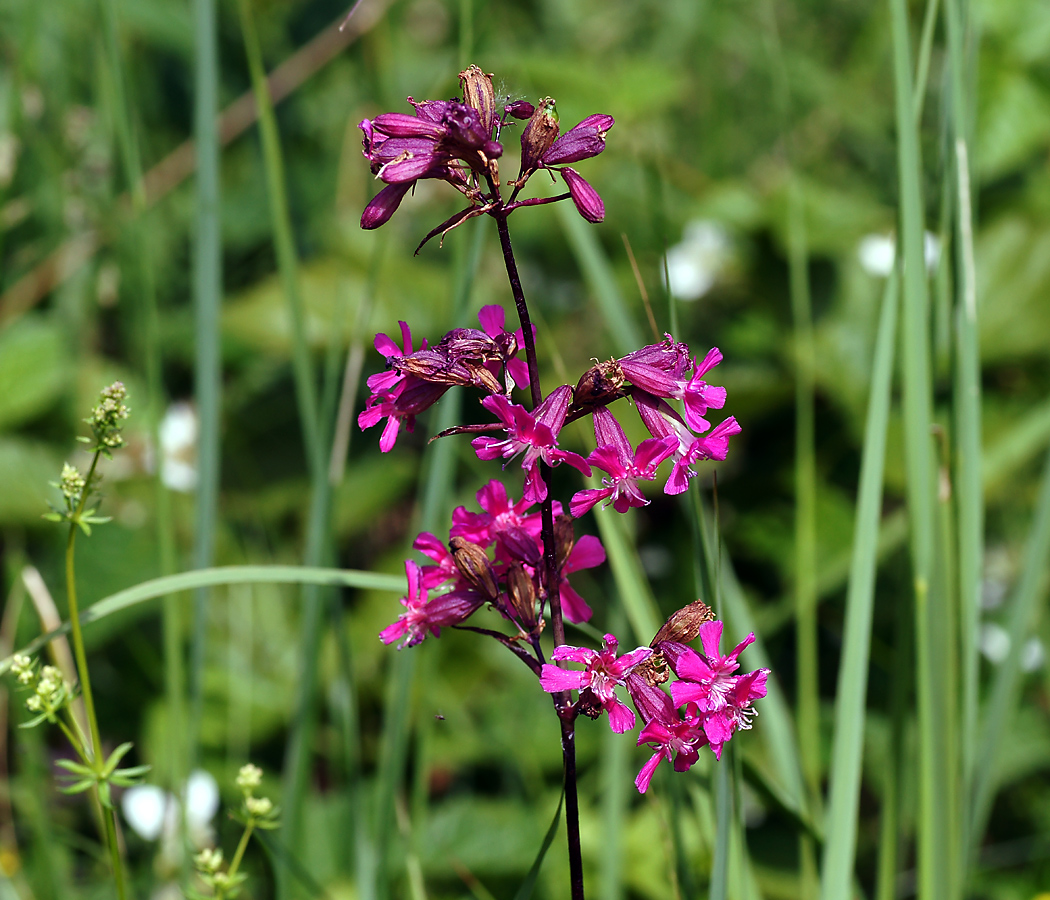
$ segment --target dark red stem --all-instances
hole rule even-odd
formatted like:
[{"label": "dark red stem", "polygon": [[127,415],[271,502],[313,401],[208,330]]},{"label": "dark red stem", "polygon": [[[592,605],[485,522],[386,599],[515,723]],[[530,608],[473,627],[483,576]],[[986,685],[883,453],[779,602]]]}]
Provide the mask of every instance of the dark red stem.
[{"label": "dark red stem", "polygon": [[[566,818],[572,900],[584,900],[584,891],[579,824],[579,812],[576,775],[574,711],[567,691],[552,695],[560,723],[566,805]],[[506,268],[524,338],[533,407],[538,406],[542,399],[533,329],[512,248],[505,209],[500,206],[490,212],[496,220]],[[550,492],[551,468],[541,461],[541,476],[548,489],[547,496],[541,506],[541,534],[544,550],[544,579],[549,606],[554,644],[558,646],[565,644],[565,631],[561,605],[555,550],[552,497]],[[497,188],[490,182],[494,195],[499,196]]]}]

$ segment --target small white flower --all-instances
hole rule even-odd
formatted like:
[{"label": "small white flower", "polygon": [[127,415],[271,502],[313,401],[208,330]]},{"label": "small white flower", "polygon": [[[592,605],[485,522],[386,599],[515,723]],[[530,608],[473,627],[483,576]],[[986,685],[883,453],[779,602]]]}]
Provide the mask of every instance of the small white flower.
[{"label": "small white flower", "polygon": [[[122,811],[130,827],[144,840],[153,841],[163,837],[165,842],[178,841],[179,815],[179,804],[174,795],[154,785],[136,785],[126,790],[122,797]],[[210,839],[210,823],[218,810],[219,798],[218,784],[210,774],[202,770],[196,770],[189,776],[184,792],[186,807],[186,823],[190,838],[198,847]]]},{"label": "small white flower", "polygon": [[1006,630],[996,623],[987,622],[982,625],[979,636],[979,648],[986,658],[995,665],[1001,664],[1009,655],[1011,644],[1010,637]]},{"label": "small white flower", "polygon": [[1022,646],[1020,663],[1021,669],[1025,672],[1033,672],[1038,670],[1045,664],[1046,658],[1046,652],[1043,644],[1039,637],[1033,636]]},{"label": "small white flower", "polygon": [[[895,239],[893,235],[879,234],[870,234],[862,238],[857,247],[857,256],[862,268],[871,275],[878,277],[887,277],[892,273],[895,260]],[[941,242],[938,236],[927,230],[924,234],[924,257],[927,270],[932,273],[939,263],[941,251]]]},{"label": "small white flower", "polygon": [[728,263],[732,249],[730,239],[722,225],[713,220],[693,220],[686,225],[682,241],[669,249],[666,255],[666,281],[672,294],[682,301],[694,301],[706,294],[714,285]]},{"label": "small white flower", "polygon": [[178,402],[169,406],[158,428],[161,448],[161,477],[164,484],[172,490],[187,493],[194,491],[197,485],[196,448],[198,432],[197,416],[192,403]]}]

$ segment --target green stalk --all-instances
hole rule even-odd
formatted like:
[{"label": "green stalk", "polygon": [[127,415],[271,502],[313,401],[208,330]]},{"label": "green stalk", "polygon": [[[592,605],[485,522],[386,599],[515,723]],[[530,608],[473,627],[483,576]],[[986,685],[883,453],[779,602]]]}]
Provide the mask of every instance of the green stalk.
[{"label": "green stalk", "polygon": [[[215,0],[194,0],[195,86],[194,123],[197,166],[193,288],[195,335],[195,395],[198,424],[197,458],[198,480],[196,495],[193,564],[198,569],[208,568],[213,563],[220,477],[220,419],[222,396],[220,335],[220,315],[222,296],[222,252],[220,176],[220,154],[216,120],[218,112],[218,50]],[[199,726],[203,696],[208,592],[202,589],[195,593],[192,630],[193,706],[191,738],[187,756],[192,762],[199,759]],[[166,671],[181,665],[179,607],[174,597],[165,602],[166,641]],[[173,700],[181,695],[180,676],[170,673],[169,695]]]},{"label": "green stalk", "polygon": [[918,895],[921,900],[938,900],[948,896],[951,881],[950,848],[946,839],[950,831],[944,740],[946,736],[938,728],[938,705],[945,702],[943,674],[938,668],[938,631],[944,624],[934,618],[942,599],[933,593],[936,523],[934,500],[938,480],[931,449],[932,395],[929,355],[928,301],[924,254],[923,202],[921,188],[921,162],[914,110],[906,0],[889,0],[893,35],[900,202],[903,271],[902,359],[903,363],[905,447],[915,598],[917,678],[919,733],[919,788]]},{"label": "green stalk", "polygon": [[[977,734],[979,694],[979,661],[978,636],[984,548],[984,514],[982,469],[980,356],[973,237],[973,216],[967,139],[970,119],[964,79],[965,20],[961,0],[946,0],[946,17],[952,130],[957,193],[955,212],[957,302],[955,324],[955,379],[953,389],[956,440],[955,479],[958,514],[957,528],[962,690],[961,730],[963,735]],[[975,783],[975,741],[962,741],[961,784],[964,798]],[[975,839],[970,807],[962,803],[961,878],[965,878],[967,851]]]},{"label": "green stalk", "polygon": [[877,565],[877,537],[881,511],[886,441],[891,400],[899,286],[897,271],[887,280],[876,341],[860,474],[851,567],[846,607],[843,645],[837,685],[834,734],[830,774],[830,794],[825,829],[826,840],[821,877],[821,900],[836,900],[850,894],[855,859],[872,618]]},{"label": "green stalk", "polygon": [[709,900],[726,900],[728,892],[730,841],[733,816],[733,793],[731,783],[731,759],[728,752],[723,759],[715,763],[712,792],[714,797],[716,827],[715,832],[715,842],[709,891]]},{"label": "green stalk", "polygon": [[[90,735],[90,746],[85,748],[90,754],[90,762],[96,774],[101,774],[103,770],[102,746],[80,620],[75,577],[75,541],[80,519],[83,514],[90,487],[93,480],[101,452],[96,449],[85,480],[85,486],[69,526],[65,555],[65,567],[67,596],[73,648]],[[119,845],[116,838],[115,812],[112,807],[103,807],[104,837],[110,857],[118,898],[122,900],[126,897],[123,868]],[[101,803],[97,785],[95,791],[96,802]]]},{"label": "green stalk", "polygon": [[1004,736],[1008,735],[1021,692],[1021,647],[1034,629],[1040,610],[1040,603],[1050,552],[1050,453],[1045,464],[1040,492],[1026,546],[1018,585],[1010,602],[1010,615],[1007,629],[1010,639],[1011,652],[996,670],[990,694],[985,705],[978,736],[971,818],[970,849],[972,858],[986,826],[998,781],[997,760]]},{"label": "green stalk", "polygon": [[311,473],[322,466],[323,454],[316,391],[307,342],[298,274],[298,262],[291,225],[282,153],[273,106],[268,87],[251,6],[251,0],[238,0],[238,9],[247,59],[259,117],[259,128],[262,145],[275,248],[282,287],[289,306],[292,340],[293,371],[306,457]]},{"label": "green stalk", "polygon": [[[238,8],[247,59],[257,107],[274,241],[280,277],[289,310],[292,340],[293,373],[310,481],[310,495],[303,561],[308,565],[317,565],[324,558],[329,541],[330,485],[328,481],[323,448],[329,430],[321,423],[314,377],[306,337],[304,313],[299,289],[298,262],[292,231],[280,141],[251,8],[251,0],[238,0]],[[302,806],[307,787],[310,756],[316,722],[315,697],[324,600],[316,586],[303,589],[299,642],[299,672],[293,724],[287,742],[282,793],[285,844],[294,859],[300,850]],[[291,886],[290,875],[286,868],[278,870],[278,896],[290,897]]]}]

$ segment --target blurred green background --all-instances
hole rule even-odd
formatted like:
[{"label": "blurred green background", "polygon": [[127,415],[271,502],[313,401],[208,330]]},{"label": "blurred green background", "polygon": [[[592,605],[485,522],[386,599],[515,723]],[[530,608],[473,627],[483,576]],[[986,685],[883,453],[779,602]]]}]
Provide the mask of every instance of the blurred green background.
[{"label": "blurred green background", "polygon": [[[319,393],[334,411],[348,353],[365,348],[363,377],[379,369],[370,341],[403,319],[432,342],[453,325],[472,325],[474,311],[488,303],[512,304],[491,222],[475,220],[411,258],[421,237],[457,209],[458,196],[440,184],[421,183],[392,221],[363,233],[358,217],[376,186],[359,151],[358,121],[384,111],[409,111],[405,98],[450,98],[466,61],[493,73],[499,90],[515,99],[555,96],[564,129],[594,111],[617,118],[602,156],[580,167],[607,207],[605,223],[582,230],[554,206],[522,211],[510,221],[529,303],[538,324],[544,384],[573,383],[591,359],[622,355],[621,330],[598,299],[620,296],[643,340],[652,336],[627,242],[661,331],[671,328],[663,259],[678,298],[676,338],[726,355],[715,380],[744,430],[717,469],[718,521],[777,678],[794,695],[795,345],[788,268],[794,190],[799,191],[814,321],[820,724],[825,767],[832,727],[854,502],[880,298],[891,266],[898,205],[889,9],[881,3],[718,3],[709,0],[366,0],[342,41],[314,43],[348,10],[327,0],[260,0],[252,5],[266,70],[284,69],[286,95],[276,108],[308,344]],[[193,11],[184,0],[110,3],[114,45],[95,0],[0,0],[0,553],[3,553],[4,655],[39,632],[22,569],[40,570],[61,611],[63,534],[40,518],[98,388],[119,377],[130,387],[131,443],[105,470],[104,511],[115,521],[79,545],[79,576],[84,604],[162,572],[157,516],[168,517],[178,571],[193,566],[196,330]],[[980,0],[969,8],[976,41],[969,65],[987,514],[981,631],[983,678],[1009,654],[1022,654],[1024,698],[1000,757],[1000,788],[984,838],[972,895],[1014,899],[1050,890],[1050,616],[1022,648],[1003,631],[1050,433],[1050,16],[1043,0]],[[519,665],[472,635],[448,634],[413,651],[405,790],[400,796],[391,845],[395,896],[408,896],[418,872],[430,897],[511,896],[530,865],[554,809],[561,777],[556,725],[547,701]],[[280,279],[259,133],[241,96],[252,89],[235,3],[218,3],[219,106],[240,103],[242,118],[223,113],[221,480],[213,559],[218,565],[303,561],[309,495],[292,364],[294,337]],[[335,898],[359,896],[369,841],[354,841],[386,748],[379,734],[391,715],[394,652],[375,635],[400,609],[392,593],[346,592],[325,607],[300,865]],[[282,585],[211,590],[203,632],[193,637],[190,596],[180,598],[183,647],[204,648],[199,763],[226,785],[248,759],[265,766],[276,796],[299,687],[300,590]],[[667,898],[706,890],[711,855],[711,804],[704,764],[639,799],[628,782],[647,755],[581,721],[579,741],[585,860],[595,897]],[[46,763],[55,736],[7,730],[0,863],[21,897],[104,897],[87,812],[54,792]],[[353,430],[344,470],[334,474],[330,547],[332,565],[399,573],[409,543],[419,527],[429,455],[425,418],[384,457],[376,433]],[[104,736],[134,742],[154,781],[170,787],[177,763],[157,604],[114,615],[87,631]],[[876,598],[857,872],[867,896],[876,877],[881,775],[892,743],[888,725],[895,619],[911,577],[906,550],[904,453],[897,411],[889,428],[880,571]],[[945,172],[943,25],[936,24],[922,123],[936,422],[948,430],[952,324],[939,195]],[[674,498],[653,492],[651,505],[627,518],[663,616],[695,598],[691,531]],[[799,897],[797,823],[748,780],[742,790],[755,881],[765,897]],[[437,532],[496,470],[476,460],[464,440],[452,448],[449,495],[430,513]],[[607,568],[573,577],[596,611],[594,625],[628,633]],[[126,836],[140,897],[171,879],[153,843]],[[546,861],[537,894],[567,897],[564,850],[559,836]],[[904,788],[902,888],[912,891],[914,797]],[[453,320],[457,286],[474,247],[481,248],[466,319]],[[612,873],[605,853],[610,797],[619,798],[622,852]],[[161,448],[150,439],[149,363],[160,363]],[[248,897],[273,897],[266,858],[251,855]],[[136,176],[120,149],[129,134],[148,176],[138,201],[128,195]],[[764,723],[739,739],[746,758],[768,766]],[[159,344],[150,345],[148,298],[155,292]],[[565,498],[581,485],[559,469],[554,488]],[[589,449],[583,429],[568,433],[571,449]],[[916,45],[925,6],[911,4]]]}]

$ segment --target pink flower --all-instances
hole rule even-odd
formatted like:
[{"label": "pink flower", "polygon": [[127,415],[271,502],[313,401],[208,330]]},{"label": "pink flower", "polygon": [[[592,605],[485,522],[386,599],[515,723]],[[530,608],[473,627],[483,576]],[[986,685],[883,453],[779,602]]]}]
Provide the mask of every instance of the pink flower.
[{"label": "pink flower", "polygon": [[705,734],[716,757],[720,759],[723,746],[737,730],[749,730],[752,726],[751,719],[758,713],[749,706],[753,700],[766,696],[768,669],[758,669],[734,679],[734,683],[726,695],[726,705],[720,710],[705,715],[703,725]]},{"label": "pink flower", "polygon": [[[523,330],[519,328],[515,333],[508,332],[505,328],[505,311],[501,305],[486,305],[478,312],[478,318],[484,332],[505,350],[513,346],[513,352],[507,352],[506,368],[518,389],[529,386],[528,368],[525,361],[515,356],[516,352],[525,346]],[[494,363],[489,367],[497,374]],[[535,326],[531,328],[535,337]]]},{"label": "pink flower", "polygon": [[574,545],[561,570],[561,578],[559,594],[565,618],[574,623],[586,622],[591,618],[592,610],[580,594],[569,584],[568,575],[579,570],[598,566],[606,561],[606,553],[598,538],[591,535],[583,535]]},{"label": "pink flower", "polygon": [[681,388],[681,393],[675,393],[671,395],[683,400],[686,421],[694,431],[705,432],[710,426],[704,417],[709,407],[719,409],[723,407],[726,399],[726,388],[708,385],[703,379],[704,375],[724,358],[718,348],[712,348],[702,362],[696,363],[694,374]]},{"label": "pink flower", "polygon": [[564,645],[555,648],[551,658],[556,661],[569,660],[585,664],[584,671],[565,670],[550,664],[544,664],[539,681],[544,691],[551,693],[570,690],[589,691],[598,705],[609,714],[610,726],[615,733],[624,733],[635,726],[635,715],[616,695],[614,687],[625,684],[625,679],[632,669],[651,654],[651,648],[639,648],[619,657],[615,656],[619,643],[613,634],[606,634],[602,651]]},{"label": "pink flower", "polygon": [[512,504],[505,487],[500,481],[493,479],[476,493],[476,499],[483,512],[474,513],[461,506],[453,512],[453,525],[450,532],[450,536],[460,536],[483,547],[496,544],[496,557],[505,561],[513,559],[535,564],[542,554],[539,539],[541,527],[539,512],[527,516],[524,512],[534,504],[524,499]]},{"label": "pink flower", "polygon": [[563,385],[551,393],[531,414],[522,407],[497,394],[485,397],[481,404],[502,421],[507,432],[505,440],[482,435],[471,442],[479,458],[483,460],[492,460],[500,457],[509,460],[523,453],[522,467],[526,473],[524,498],[531,503],[541,502],[547,497],[547,489],[540,474],[539,464],[541,460],[552,467],[565,461],[586,475],[590,475],[590,467],[581,455],[557,448],[557,436],[565,420],[572,391],[571,386]]},{"label": "pink flower", "polygon": [[403,639],[399,649],[416,645],[424,640],[428,632],[438,638],[442,626],[458,624],[474,612],[485,600],[480,594],[467,590],[457,590],[428,600],[428,594],[422,583],[421,567],[409,559],[405,564],[408,587],[408,595],[400,600],[406,611],[400,615],[397,620],[382,631],[379,636],[384,643],[389,644],[399,639]]},{"label": "pink flower", "polygon": [[660,463],[673,454],[679,443],[674,437],[644,440],[633,453],[622,428],[606,407],[598,407],[593,413],[595,433],[599,446],[588,456],[588,462],[608,473],[608,477],[602,478],[603,488],[582,490],[573,496],[570,507],[573,517],[580,517],[602,500],[610,501],[617,512],[624,513],[630,508],[649,504],[637,485],[640,479],[652,480]]},{"label": "pink flower", "polygon": [[439,586],[447,581],[460,578],[459,571],[447,546],[434,534],[427,532],[421,532],[412,544],[413,548],[434,561],[437,565],[429,565],[421,567],[422,581],[422,586],[428,589]]},{"label": "pink flower", "polygon": [[719,711],[726,707],[728,697],[739,679],[732,675],[739,667],[738,657],[743,650],[756,639],[752,632],[726,656],[721,656],[719,646],[724,623],[716,620],[700,625],[700,636],[704,651],[703,656],[687,648],[674,662],[674,671],[680,680],[671,685],[672,696],[676,707],[693,700],[702,711]]},{"label": "pink flower", "polygon": [[659,764],[674,757],[673,768],[679,772],[686,771],[699,760],[699,751],[708,741],[702,728],[695,704],[691,704],[686,709],[684,718],[679,718],[676,712],[672,718],[655,718],[647,723],[639,735],[637,745],[650,744],[656,750],[639,772],[635,780],[636,787],[640,793],[645,793]]}]

